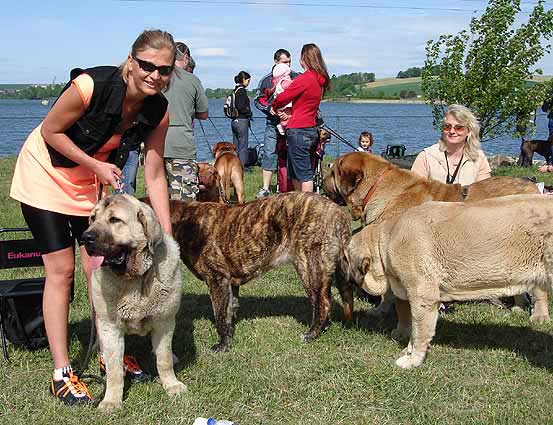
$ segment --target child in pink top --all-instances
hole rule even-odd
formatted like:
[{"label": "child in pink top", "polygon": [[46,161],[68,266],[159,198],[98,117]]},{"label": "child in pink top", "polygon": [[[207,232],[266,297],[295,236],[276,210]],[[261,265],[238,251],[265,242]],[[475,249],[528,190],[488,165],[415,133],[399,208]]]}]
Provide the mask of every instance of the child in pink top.
[{"label": "child in pink top", "polygon": [[[272,80],[274,96],[276,96],[284,91],[292,82],[291,75],[290,77],[291,69],[288,64],[282,63],[278,63],[273,68],[273,80]],[[277,129],[281,135],[284,135],[286,127],[287,127],[288,119],[284,120],[281,118],[280,122],[277,126]],[[275,112],[284,112],[289,116],[291,112],[292,103],[291,102],[279,109]]]},{"label": "child in pink top", "polygon": [[372,149],[371,149],[374,142],[372,133],[371,133],[367,131],[362,131],[359,137],[359,141],[358,142],[359,146],[356,150],[363,152],[372,153]]}]

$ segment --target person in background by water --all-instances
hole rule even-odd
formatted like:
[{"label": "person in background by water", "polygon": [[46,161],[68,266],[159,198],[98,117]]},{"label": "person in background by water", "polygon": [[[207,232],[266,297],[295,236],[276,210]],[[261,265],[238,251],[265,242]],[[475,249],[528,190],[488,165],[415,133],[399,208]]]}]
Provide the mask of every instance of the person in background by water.
[{"label": "person in background by water", "polygon": [[357,150],[363,152],[372,153],[372,149],[371,149],[374,142],[372,133],[371,133],[367,131],[362,131],[360,134],[358,142],[358,146]]},{"label": "person in background by water", "polygon": [[251,78],[250,74],[245,71],[240,71],[234,78],[234,79],[236,85],[234,89],[235,97],[235,106],[238,112],[238,117],[231,120],[231,126],[233,137],[233,142],[236,147],[237,154],[243,166],[245,167],[248,157],[248,131],[252,114],[250,107],[250,101],[247,92],[247,88],[250,82]]},{"label": "person in background by water", "polygon": [[[271,112],[272,95],[271,94],[273,73],[271,72],[264,76],[259,83],[254,100],[254,103],[257,109],[264,113],[267,117],[262,152],[262,187],[257,193],[256,198],[262,198],[270,195],[270,185],[273,173],[277,167],[277,151],[276,151],[278,135],[278,131],[276,127],[279,122],[280,118],[275,112]],[[284,63],[290,66],[291,62],[291,55],[286,49],[278,49],[274,54],[274,64]],[[294,79],[298,74],[292,71],[291,78]]]},{"label": "person in background by water", "polygon": [[[280,63],[273,66],[273,81],[272,79],[274,97],[283,92],[292,82],[290,75],[291,71],[289,64]],[[285,135],[285,130],[288,123],[288,119],[284,119],[281,117],[287,117],[291,115],[291,110],[292,104],[290,103],[276,111],[278,115],[282,111],[279,124],[277,124],[277,129],[281,135]]]},{"label": "person in background by water", "polygon": [[169,189],[170,198],[175,200],[194,201],[199,191],[198,166],[196,161],[197,149],[194,136],[193,127],[194,119],[206,120],[208,116],[208,100],[201,82],[197,77],[184,69],[189,66],[190,52],[185,43],[176,42],[177,56],[175,63],[175,69],[168,88],[164,94],[169,102],[170,123],[165,142],[164,160]]},{"label": "person in background by water", "polygon": [[319,47],[312,43],[304,45],[301,50],[300,63],[305,72],[293,80],[292,84],[274,99],[271,110],[275,111],[292,101],[292,113],[289,119],[287,129],[288,153],[288,171],[295,189],[307,192],[313,192],[313,171],[311,166],[310,147],[318,141],[318,132],[316,126],[316,119],[323,92],[330,88],[330,78]]},{"label": "person in background by water", "polygon": [[[46,278],[43,299],[43,316],[54,367],[50,388],[51,393],[67,405],[91,401],[90,393],[70,363],[68,352],[68,317],[71,288],[75,270],[75,241],[79,242],[81,262],[90,293],[90,281],[92,270],[100,266],[103,258],[90,258],[83,246],[82,234],[88,226],[88,218],[102,190],[105,195],[109,186],[118,189],[121,170],[129,151],[133,149],[143,140],[145,144],[145,178],[151,202],[164,231],[171,235],[168,195],[163,163],[163,145],[169,121],[167,101],[161,92],[169,81],[175,63],[175,46],[171,34],[159,30],[143,31],[135,41],[128,57],[120,66],[102,66],[83,70],[77,68],[72,71],[70,80],[41,124],[29,135],[18,156],[11,187],[10,196],[20,202],[23,216],[42,254]],[[142,374],[134,358],[125,355],[125,367],[128,374]]]},{"label": "person in background by water", "polygon": [[443,119],[441,136],[439,142],[423,150],[416,158],[410,170],[423,177],[436,180],[450,184],[456,183],[467,185],[491,177],[491,168],[485,155],[480,146],[480,125],[477,119],[470,109],[462,105],[453,104],[449,106]]}]

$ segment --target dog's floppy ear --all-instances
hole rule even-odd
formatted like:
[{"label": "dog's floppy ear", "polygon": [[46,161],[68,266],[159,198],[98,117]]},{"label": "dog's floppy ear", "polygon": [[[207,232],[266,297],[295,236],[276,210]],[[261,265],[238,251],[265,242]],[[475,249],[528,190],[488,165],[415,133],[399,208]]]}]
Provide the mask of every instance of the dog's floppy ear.
[{"label": "dog's floppy ear", "polygon": [[364,171],[363,167],[341,167],[334,171],[339,173],[339,186],[340,192],[350,209],[353,219],[359,219],[363,213],[364,205],[361,205],[366,193],[361,189],[364,185]]},{"label": "dog's floppy ear", "polygon": [[158,242],[162,240],[163,234],[161,226],[152,208],[148,205],[141,202],[139,210],[137,214],[138,221],[140,222],[144,230],[144,232],[147,242],[148,250],[153,254],[156,246]]},{"label": "dog's floppy ear", "polygon": [[226,142],[217,142],[214,147],[213,149],[213,153],[215,157],[217,153],[217,152],[223,148],[225,143]]}]

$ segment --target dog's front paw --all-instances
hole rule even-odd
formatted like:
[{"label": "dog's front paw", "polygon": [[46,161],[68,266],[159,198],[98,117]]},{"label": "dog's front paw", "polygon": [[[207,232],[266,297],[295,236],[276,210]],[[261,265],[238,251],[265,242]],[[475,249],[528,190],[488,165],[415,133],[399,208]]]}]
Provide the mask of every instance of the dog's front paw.
[{"label": "dog's front paw", "polygon": [[178,380],[175,384],[171,385],[168,387],[166,389],[167,394],[171,396],[175,396],[182,393],[187,391],[187,386],[183,383],[179,381]]},{"label": "dog's front paw", "polygon": [[220,342],[212,346],[210,350],[215,353],[218,353],[228,351],[228,350],[230,347],[231,346],[227,343],[223,342]]},{"label": "dog's front paw", "polygon": [[103,401],[99,403],[98,408],[101,411],[105,413],[110,413],[122,407],[122,401],[116,402],[109,400],[104,399]]},{"label": "dog's front paw", "polygon": [[533,323],[544,323],[549,321],[551,319],[550,318],[549,314],[545,314],[533,313],[530,317],[530,321]]},{"label": "dog's front paw", "polygon": [[414,353],[410,354],[404,355],[396,360],[396,365],[404,369],[408,369],[418,367],[423,363],[425,357],[424,353]]}]

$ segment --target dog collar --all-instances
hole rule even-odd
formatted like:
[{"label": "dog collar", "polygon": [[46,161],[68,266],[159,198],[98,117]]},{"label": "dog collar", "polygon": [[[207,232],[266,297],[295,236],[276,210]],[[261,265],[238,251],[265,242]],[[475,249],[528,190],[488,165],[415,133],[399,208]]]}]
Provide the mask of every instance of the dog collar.
[{"label": "dog collar", "polygon": [[377,177],[376,181],[373,184],[366,195],[362,202],[362,210],[364,210],[368,202],[376,190],[379,184],[386,175],[388,173],[395,167],[391,166],[382,171]]}]

